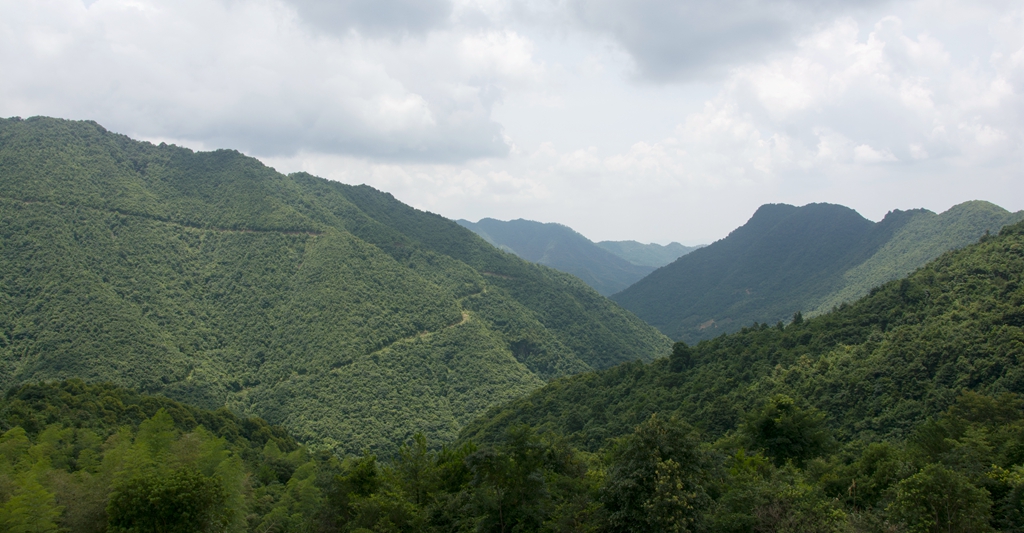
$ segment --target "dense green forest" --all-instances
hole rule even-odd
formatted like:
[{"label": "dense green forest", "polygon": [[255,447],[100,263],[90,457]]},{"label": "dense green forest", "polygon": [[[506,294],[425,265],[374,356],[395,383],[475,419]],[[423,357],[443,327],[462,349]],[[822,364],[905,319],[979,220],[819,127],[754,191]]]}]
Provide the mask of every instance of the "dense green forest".
[{"label": "dense green forest", "polygon": [[511,427],[495,445],[434,446],[417,433],[387,461],[370,454],[340,458],[328,452],[312,452],[288,437],[284,430],[257,419],[239,419],[224,409],[213,412],[105,384],[93,385],[72,381],[16,387],[0,403],[0,530],[15,532],[342,532],[671,531],[760,532],[1024,531],[1024,400],[1011,392],[992,397],[964,391],[947,410],[916,427],[906,440],[838,443],[815,409],[797,407],[792,399],[777,395],[750,412],[731,435],[711,442],[681,420],[653,415],[595,454],[576,449],[555,433],[538,434],[527,426]]},{"label": "dense green forest", "polygon": [[729,236],[663,267],[612,298],[669,336],[691,344],[737,330],[754,322],[787,321],[798,310],[810,317],[866,295],[874,287],[905,276],[946,251],[966,246],[988,232],[996,233],[1003,226],[1024,219],[1024,212],[1011,213],[986,202],[974,201],[961,204],[939,215],[922,209],[890,212],[881,222],[873,223],[847,207],[828,204],[811,204],[801,207],[779,204],[763,205],[745,225],[733,231]]},{"label": "dense green forest", "polygon": [[[499,442],[518,426],[556,434],[570,446],[606,455],[656,421],[672,421],[700,436],[706,453],[719,454],[716,471],[722,485],[706,483],[705,527],[718,531],[1024,531],[1024,321],[1024,223],[1018,223],[963,250],[948,252],[907,278],[878,287],[862,300],[810,320],[798,315],[788,324],[760,324],[693,346],[677,343],[670,358],[648,364],[628,363],[612,369],[560,379],[531,394],[485,414],[463,432],[464,441]],[[660,485],[656,473],[645,480],[655,493]]]},{"label": "dense green forest", "polygon": [[557,379],[536,392],[486,413],[464,431],[461,441],[441,447],[416,433],[393,454],[340,457],[327,452],[314,453],[260,420],[236,418],[226,408],[213,412],[107,385],[87,385],[80,380],[15,387],[0,404],[0,525],[11,531],[69,531],[448,532],[648,532],[1022,532],[1024,522],[1024,223],[1018,223],[965,249],[946,253],[909,277],[875,289],[867,298],[818,317],[754,326],[692,347],[679,342],[668,358]]},{"label": "dense green forest", "polygon": [[138,142],[107,131],[95,123],[35,118],[0,120],[0,388],[40,380],[75,378],[113,382],[211,409],[222,407],[284,426],[306,444],[344,452],[377,451],[390,453],[417,431],[438,442],[454,439],[463,425],[489,406],[521,395],[555,377],[669,353],[672,342],[573,277],[501,252],[450,220],[411,208],[370,187],[345,185],[302,174],[286,176],[234,151],[196,152],[179,147]]},{"label": "dense green forest", "polygon": [[498,248],[511,252],[526,260],[547,266],[574,275],[603,295],[608,296],[622,290],[653,271],[654,267],[637,265],[599,246],[567,226],[554,223],[543,223],[521,219],[506,221],[485,218],[475,223],[464,220],[456,221],[461,225],[473,231]]}]

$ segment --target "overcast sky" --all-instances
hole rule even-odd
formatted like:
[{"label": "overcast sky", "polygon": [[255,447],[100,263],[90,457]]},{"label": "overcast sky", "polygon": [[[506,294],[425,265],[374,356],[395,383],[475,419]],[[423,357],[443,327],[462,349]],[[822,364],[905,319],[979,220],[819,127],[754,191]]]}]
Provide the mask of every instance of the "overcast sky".
[{"label": "overcast sky", "polygon": [[372,185],[411,205],[452,218],[521,218],[566,224],[593,240],[706,243],[723,237],[765,203],[839,202],[876,221],[889,210],[924,207],[939,212],[965,200],[984,199],[1014,211],[1024,209],[1024,1],[946,1],[732,0],[706,1],[626,0],[0,0],[0,116],[47,116],[95,120],[111,130],[145,140],[173,142],[196,149],[236,148],[285,173],[301,170],[347,183]]}]

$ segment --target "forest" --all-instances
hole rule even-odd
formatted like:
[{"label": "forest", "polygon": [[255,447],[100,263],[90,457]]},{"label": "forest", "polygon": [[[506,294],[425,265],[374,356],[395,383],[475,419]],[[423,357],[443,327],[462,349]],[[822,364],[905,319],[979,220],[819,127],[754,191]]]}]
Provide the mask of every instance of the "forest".
[{"label": "forest", "polygon": [[788,323],[760,324],[692,346],[677,342],[669,357],[560,378],[521,399],[490,409],[450,442],[434,442],[419,432],[398,444],[394,453],[335,454],[301,445],[283,429],[256,419],[240,419],[226,409],[211,411],[116,386],[72,380],[24,385],[10,390],[0,407],[0,522],[8,531],[367,531],[838,532],[1024,532],[1024,285],[1024,223],[1017,223],[964,249],[946,253],[909,277],[883,285],[858,302],[810,319],[797,314]]},{"label": "forest", "polygon": [[106,131],[97,124],[42,118],[0,120],[0,386],[4,390],[26,383],[73,378],[109,382],[211,409],[224,408],[281,425],[311,446],[350,454],[368,449],[389,454],[418,431],[435,441],[451,441],[466,423],[492,405],[521,395],[556,377],[669,353],[672,341],[573,277],[497,250],[455,222],[410,207],[371,187],[346,185],[303,174],[284,175],[234,151],[196,152],[175,146],[144,143]]}]

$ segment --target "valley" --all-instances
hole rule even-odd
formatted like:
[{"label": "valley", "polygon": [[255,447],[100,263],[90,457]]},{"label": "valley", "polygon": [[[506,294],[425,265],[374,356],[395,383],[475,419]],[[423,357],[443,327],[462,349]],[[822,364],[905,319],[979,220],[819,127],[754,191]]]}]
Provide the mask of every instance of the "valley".
[{"label": "valley", "polygon": [[[893,211],[878,223],[834,204],[765,205],[726,238],[666,260],[683,248],[590,241],[566,226],[482,220],[476,228],[410,207],[384,192],[297,173],[285,175],[235,151],[201,152],[132,140],[95,124],[39,117],[0,120],[0,383],[7,392],[0,402],[0,526],[12,531],[493,532],[778,531],[1022,531],[1024,514],[1024,216],[985,202],[965,202],[945,212]],[[596,289],[598,275],[619,272],[652,272],[608,299]],[[591,279],[561,272],[556,257],[589,264]]]}]

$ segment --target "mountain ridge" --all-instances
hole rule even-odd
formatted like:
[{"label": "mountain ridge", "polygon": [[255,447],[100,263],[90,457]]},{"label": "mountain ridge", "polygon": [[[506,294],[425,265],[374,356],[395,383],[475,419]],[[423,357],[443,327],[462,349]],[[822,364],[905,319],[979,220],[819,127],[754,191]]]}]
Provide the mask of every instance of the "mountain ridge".
[{"label": "mountain ridge", "polygon": [[389,453],[417,429],[438,440],[452,439],[460,426],[491,404],[522,394],[554,377],[667,352],[669,340],[571,276],[503,254],[452,221],[405,206],[389,195],[365,186],[350,186],[301,173],[285,176],[235,151],[194,152],[185,148],[134,141],[93,123],[36,118],[0,120],[0,375],[0,386],[9,387],[28,381],[75,377],[114,382],[209,408],[226,406],[238,414],[261,416],[315,446],[354,452],[368,448]]},{"label": "mountain ridge", "polygon": [[870,441],[909,437],[915,427],[947,409],[964,390],[990,395],[1024,392],[1024,371],[1020,364],[1024,295],[1019,284],[1024,268],[1024,222],[1018,222],[963,249],[948,251],[907,277],[884,284],[858,300],[811,319],[800,318],[787,325],[758,324],[690,346],[678,341],[670,357],[647,363],[625,363],[613,368],[559,379],[534,392],[488,412],[463,430],[461,438],[491,443],[509,428],[525,423],[540,432],[554,431],[574,444],[593,451],[626,434],[653,414],[686,420],[713,438],[726,436],[744,422],[743,413],[758,409],[757,402],[780,394],[823,410],[838,439]]},{"label": "mountain ridge", "polygon": [[522,219],[503,221],[490,218],[484,218],[475,223],[467,220],[457,220],[459,224],[473,231],[498,248],[532,262],[544,265],[576,276],[605,296],[618,292],[652,272],[655,266],[642,263],[673,253],[665,249],[686,253],[692,249],[678,245],[671,248],[654,245],[619,243],[608,241],[604,244],[594,243],[568,226],[556,223],[544,223]]},{"label": "mountain ridge", "polygon": [[812,316],[863,295],[876,285],[906,275],[946,250],[966,245],[989,229],[996,231],[1005,224],[1024,219],[1024,212],[1010,213],[986,202],[966,202],[947,211],[948,215],[936,215],[927,210],[891,211],[878,223],[871,222],[847,207],[830,204],[809,204],[801,207],[770,203],[758,209],[748,222],[717,242],[682,257],[611,297],[670,337],[692,343],[739,329],[752,323],[786,321],[798,310]]}]

